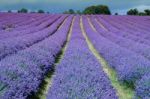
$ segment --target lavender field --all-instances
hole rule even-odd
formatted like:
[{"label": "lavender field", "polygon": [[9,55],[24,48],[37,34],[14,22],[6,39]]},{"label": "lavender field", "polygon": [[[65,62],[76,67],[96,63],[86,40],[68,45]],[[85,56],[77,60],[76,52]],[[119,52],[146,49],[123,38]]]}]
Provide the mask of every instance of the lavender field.
[{"label": "lavender field", "polygon": [[0,99],[150,99],[150,16],[129,16],[97,15],[80,15],[58,14],[42,14],[32,13],[28,14],[6,13],[0,13]]}]

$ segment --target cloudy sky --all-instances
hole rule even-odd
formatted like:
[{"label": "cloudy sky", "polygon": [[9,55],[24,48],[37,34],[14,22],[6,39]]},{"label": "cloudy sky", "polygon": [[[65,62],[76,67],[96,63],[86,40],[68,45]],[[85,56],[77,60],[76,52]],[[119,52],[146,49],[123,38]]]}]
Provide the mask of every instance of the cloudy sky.
[{"label": "cloudy sky", "polygon": [[25,8],[27,8],[31,10],[44,9],[42,10],[48,11],[52,13],[59,13],[69,9],[80,10],[82,11],[84,8],[90,5],[92,5],[103,4],[108,5],[111,10],[112,14],[113,13],[117,12],[121,14],[125,14],[128,9],[133,8],[138,8],[141,12],[144,9],[149,8],[150,10],[150,0],[0,0],[0,10],[2,11],[13,10],[17,10],[24,7]]}]

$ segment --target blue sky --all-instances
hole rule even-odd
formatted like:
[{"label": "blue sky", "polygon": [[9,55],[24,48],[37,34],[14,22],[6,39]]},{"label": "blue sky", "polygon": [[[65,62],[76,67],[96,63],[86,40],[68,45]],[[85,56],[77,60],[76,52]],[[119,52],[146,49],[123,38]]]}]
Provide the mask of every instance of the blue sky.
[{"label": "blue sky", "polygon": [[144,9],[149,8],[150,10],[150,0],[0,0],[0,10],[6,11],[9,10],[17,10],[24,7],[25,8],[27,8],[31,10],[35,10],[42,9],[46,11],[48,11],[52,13],[60,13],[71,8],[72,9],[77,10],[81,10],[81,11],[86,7],[92,5],[103,4],[108,5],[111,10],[112,14],[113,13],[117,12],[121,14],[125,14],[128,9],[133,8],[138,8],[141,12]]}]

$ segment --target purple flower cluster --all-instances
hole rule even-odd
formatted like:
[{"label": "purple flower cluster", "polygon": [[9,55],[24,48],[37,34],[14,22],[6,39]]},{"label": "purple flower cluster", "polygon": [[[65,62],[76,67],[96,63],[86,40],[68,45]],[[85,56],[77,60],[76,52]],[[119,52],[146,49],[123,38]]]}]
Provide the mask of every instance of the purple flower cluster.
[{"label": "purple flower cluster", "polygon": [[[145,28],[145,27],[149,27],[150,25],[145,26],[145,21],[141,21],[140,24],[136,22],[132,22],[132,20],[137,20],[137,21],[141,19],[139,16],[137,19],[133,19],[129,17],[126,17],[126,16],[125,17],[117,16],[117,17],[114,17],[114,16],[103,17],[103,19],[104,19],[110,22],[111,25],[111,24],[117,28],[118,28],[123,31],[130,34],[131,35],[135,36],[135,37],[140,37],[140,38],[143,38],[143,39],[148,40],[150,39],[150,37],[149,37],[149,29],[148,28]],[[144,25],[145,27],[143,27]],[[143,18],[143,17],[142,17]],[[141,25],[142,24],[142,25]]]},{"label": "purple flower cluster", "polygon": [[[51,35],[55,33],[55,32],[66,17],[65,15],[63,16],[55,22],[49,27],[37,32],[30,34],[28,34],[16,37],[10,38],[4,40],[0,40],[0,59],[4,58],[4,57],[13,53],[19,52],[18,51],[29,47],[43,40]],[[56,19],[55,17],[54,19]],[[53,22],[53,19],[52,20]]]},{"label": "purple flower cluster", "polygon": [[[33,92],[37,92],[40,84],[42,81],[46,72],[52,69],[52,65],[54,64],[55,58],[56,56],[60,51],[67,38],[67,36],[71,22],[72,18],[72,16],[69,16],[63,25],[59,30],[57,30],[55,34],[42,41],[39,43],[35,44],[32,46],[24,50],[18,52],[17,54],[9,56],[4,59],[0,61],[0,85],[0,98],[3,99],[24,99]],[[57,26],[58,22],[57,24],[54,26]]]},{"label": "purple flower cluster", "polygon": [[[67,44],[67,48],[65,52],[63,57],[60,62],[56,67],[55,75],[52,81],[52,85],[49,89],[49,91],[47,95],[47,99],[107,99],[118,99],[116,91],[111,84],[111,82],[107,76],[104,72],[102,67],[96,58],[89,49],[87,45],[86,41],[82,33],[80,25],[80,19],[82,16],[84,30],[87,36],[94,46],[99,53],[117,73],[118,79],[122,82],[126,82],[135,86],[135,96],[132,98],[139,99],[150,99],[150,30],[150,18],[146,16],[139,17],[137,16],[119,16],[97,15],[92,15],[74,16],[74,22],[73,20],[73,16],[65,15],[36,14],[0,13],[0,99],[25,99],[39,91],[39,87],[45,76],[46,72],[53,70],[53,66],[56,60],[58,54],[66,42],[69,30],[71,30],[72,34],[68,43]],[[91,24],[93,25],[95,29],[92,29]],[[71,28],[71,24],[73,21],[72,30]]]},{"label": "purple flower cluster", "polygon": [[[52,15],[48,16],[43,16],[39,15],[41,16],[37,15],[39,16],[35,15],[36,16],[30,15],[31,16],[24,15],[24,17],[22,16],[16,15],[18,16],[9,16],[9,19],[5,19],[3,20],[7,20],[9,21],[5,23],[1,22],[1,24],[3,24],[1,28],[2,28],[4,29],[0,31],[1,36],[3,33],[3,35],[6,34],[6,35],[11,32],[14,32],[12,33],[20,31],[20,33],[22,29],[22,31],[29,28],[33,28],[32,29],[39,25],[43,22],[47,20],[48,20],[48,18],[54,17]],[[13,23],[9,20],[14,19],[15,22]],[[18,22],[17,19],[13,18],[16,17],[19,19],[21,20]],[[12,28],[9,32],[7,29],[7,28]]]},{"label": "purple flower cluster", "polygon": [[150,73],[147,74],[145,74],[138,82],[137,80],[136,89],[136,98],[135,99],[139,98],[144,99],[149,99],[150,97]]},{"label": "purple flower cluster", "polygon": [[0,35],[1,33],[5,33],[9,32],[8,29],[9,28],[11,28],[11,31],[18,30],[16,29],[20,29],[22,28],[23,30],[23,27],[27,27],[28,25],[28,28],[32,26],[33,26],[37,25],[35,24],[36,22],[34,21],[41,20],[43,18],[45,18],[49,16],[50,15],[43,14],[45,15],[33,14],[24,14],[10,13],[12,14],[8,13],[0,13]]},{"label": "purple flower cluster", "polygon": [[[149,40],[139,37],[141,36],[138,37],[133,35],[132,36],[130,32],[124,30],[125,29],[119,29],[121,28],[116,27],[108,22],[111,20],[107,21],[109,20],[104,20],[104,19],[98,16],[99,17],[97,17],[99,21],[103,24],[104,24],[105,27],[110,31],[111,31],[117,35],[117,36],[126,38],[127,39],[134,40],[132,41],[138,42],[143,44],[148,45],[150,46],[150,44]],[[117,25],[120,26],[120,24]],[[116,23],[115,21],[114,23]],[[129,28],[126,29],[127,30]]]},{"label": "purple flower cluster", "polygon": [[55,76],[52,82],[52,85],[47,96],[47,99],[118,99],[118,96],[116,96],[116,93],[111,84],[108,78],[104,72],[101,66],[97,60],[92,54],[88,48],[87,44],[82,34],[80,27],[80,17],[78,16],[76,16],[73,26],[72,35],[68,45],[68,47],[63,58],[56,68]]},{"label": "purple flower cluster", "polygon": [[[96,29],[99,33],[99,34],[112,42],[113,42],[124,48],[137,53],[138,54],[139,54],[150,60],[150,47],[142,43],[136,42],[132,40],[124,38],[125,37],[117,37],[119,36],[115,35],[115,32],[111,31],[107,31],[101,27],[99,25],[95,19],[94,20],[94,16],[89,16],[90,19],[92,23]],[[137,80],[135,84],[136,90],[135,88],[136,93],[135,91],[135,97],[133,98],[138,99],[149,99],[150,97],[150,74],[148,73],[145,74],[145,75],[140,78],[142,79]],[[146,70],[143,70],[139,68],[139,71],[144,72],[148,69],[149,72],[149,67],[148,67],[146,68],[144,69]],[[122,32],[122,28],[121,30],[117,30],[121,32]],[[133,24],[138,25],[134,23],[137,23],[135,22],[133,23]],[[132,22],[131,19],[130,22]],[[122,19],[124,19],[123,17]],[[128,17],[127,19],[129,19]],[[139,28],[139,25],[138,26]]]},{"label": "purple flower cluster", "polygon": [[[90,19],[95,28],[99,33],[101,35],[112,42],[113,42],[124,48],[134,52],[141,55],[150,60],[150,46],[148,46],[144,44],[142,44],[138,42],[132,41],[134,40],[127,39],[123,37],[120,37],[117,35],[112,31],[107,31],[101,27],[99,25],[95,19],[94,20],[94,16],[90,16]],[[121,30],[120,31],[121,33]]]},{"label": "purple flower cluster", "polygon": [[142,56],[135,53],[124,48],[123,48],[116,44],[112,42],[100,35],[96,32],[92,30],[87,20],[86,16],[83,16],[83,21],[85,32],[86,30],[87,35],[90,39],[94,45],[95,47],[99,52],[105,59],[108,63],[111,66],[115,69],[117,73],[120,80],[121,81],[125,81],[129,83],[133,83],[138,79],[139,79],[146,73],[150,72],[150,67],[149,69],[150,63],[150,61]]}]

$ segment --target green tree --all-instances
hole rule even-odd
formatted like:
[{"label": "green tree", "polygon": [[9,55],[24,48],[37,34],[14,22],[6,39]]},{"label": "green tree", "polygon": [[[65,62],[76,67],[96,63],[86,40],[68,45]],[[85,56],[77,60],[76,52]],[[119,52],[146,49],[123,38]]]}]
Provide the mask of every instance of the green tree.
[{"label": "green tree", "polygon": [[29,11],[25,8],[21,8],[23,9],[18,10],[18,13],[27,13]]},{"label": "green tree", "polygon": [[109,7],[105,5],[98,5],[96,6],[92,6],[85,8],[86,9],[82,12],[85,14],[103,14],[110,15],[111,13]]},{"label": "green tree", "polygon": [[144,10],[145,14],[146,15],[150,15],[150,9],[146,9]]},{"label": "green tree", "polygon": [[127,15],[139,15],[139,11],[135,8],[136,9],[130,9],[128,12],[127,10]]},{"label": "green tree", "polygon": [[73,9],[69,9],[68,13],[69,11],[69,14],[75,14],[75,11]]},{"label": "green tree", "polygon": [[92,6],[85,8],[86,9],[82,12],[85,14],[96,14],[95,9],[96,11],[96,6]]},{"label": "green tree", "polygon": [[77,9],[76,14],[82,14],[82,13],[79,9],[78,11]]},{"label": "green tree", "polygon": [[64,11],[63,14],[69,14],[69,12],[68,11]]},{"label": "green tree", "polygon": [[72,9],[67,10],[69,11],[64,11],[63,14],[75,14],[75,11]]},{"label": "green tree", "polygon": [[143,12],[139,12],[138,16],[139,15],[140,16],[144,16],[147,15]]},{"label": "green tree", "polygon": [[44,10],[40,10],[42,9],[38,10],[38,13],[44,13]]}]

